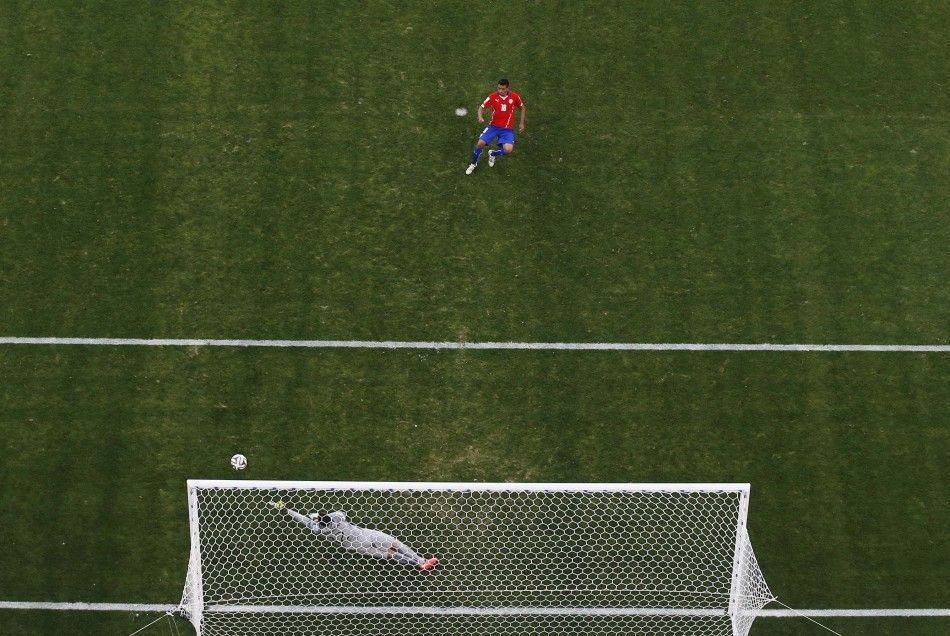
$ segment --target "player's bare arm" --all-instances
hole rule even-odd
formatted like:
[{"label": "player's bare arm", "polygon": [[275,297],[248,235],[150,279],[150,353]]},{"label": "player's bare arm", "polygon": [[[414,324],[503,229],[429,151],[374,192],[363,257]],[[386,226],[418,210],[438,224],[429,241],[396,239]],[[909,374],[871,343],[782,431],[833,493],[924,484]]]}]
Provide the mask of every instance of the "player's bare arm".
[{"label": "player's bare arm", "polygon": [[526,110],[525,106],[522,104],[520,111],[520,115],[519,132],[524,132],[525,128],[525,124]]},{"label": "player's bare arm", "polygon": [[485,122],[483,115],[483,106],[479,105],[477,112],[477,120],[480,124]]}]

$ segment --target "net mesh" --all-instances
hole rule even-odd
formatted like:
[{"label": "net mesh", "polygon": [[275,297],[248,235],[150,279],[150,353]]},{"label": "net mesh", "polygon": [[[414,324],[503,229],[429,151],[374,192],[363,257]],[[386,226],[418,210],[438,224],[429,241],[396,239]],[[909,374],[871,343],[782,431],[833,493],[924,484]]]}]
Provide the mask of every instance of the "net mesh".
[{"label": "net mesh", "polygon": [[[403,634],[474,636],[480,634],[747,634],[757,611],[772,598],[745,534],[742,501],[747,492],[734,490],[560,490],[452,490],[438,487],[407,489],[354,486],[194,487],[192,553],[182,608],[203,635],[329,633],[338,635]],[[439,564],[427,571],[390,557],[388,540],[398,540],[423,561],[436,556]],[[345,526],[310,527],[287,511],[346,517]],[[340,537],[366,538],[367,546]]]}]

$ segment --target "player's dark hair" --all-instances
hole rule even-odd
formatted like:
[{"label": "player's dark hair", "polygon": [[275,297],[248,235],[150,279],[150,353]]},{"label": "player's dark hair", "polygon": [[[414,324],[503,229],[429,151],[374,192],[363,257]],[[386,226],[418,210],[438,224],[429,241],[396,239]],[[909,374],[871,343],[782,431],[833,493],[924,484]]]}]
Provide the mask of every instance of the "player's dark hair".
[{"label": "player's dark hair", "polygon": [[498,84],[504,86],[509,86],[509,80],[505,78],[503,78],[498,80]]}]

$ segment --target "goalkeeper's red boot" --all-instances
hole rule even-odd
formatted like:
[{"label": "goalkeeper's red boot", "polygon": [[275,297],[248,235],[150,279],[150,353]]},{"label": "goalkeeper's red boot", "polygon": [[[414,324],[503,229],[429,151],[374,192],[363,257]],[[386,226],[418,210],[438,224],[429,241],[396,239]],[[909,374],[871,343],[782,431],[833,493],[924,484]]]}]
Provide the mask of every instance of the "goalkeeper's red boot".
[{"label": "goalkeeper's red boot", "polygon": [[438,558],[432,558],[417,566],[423,570],[430,570],[434,568],[438,563]]}]

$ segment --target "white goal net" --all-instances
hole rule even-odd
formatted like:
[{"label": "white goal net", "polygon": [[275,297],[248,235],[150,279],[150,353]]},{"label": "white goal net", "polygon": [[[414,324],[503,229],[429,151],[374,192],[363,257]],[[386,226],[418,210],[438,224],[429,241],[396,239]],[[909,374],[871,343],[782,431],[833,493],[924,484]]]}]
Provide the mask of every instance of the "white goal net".
[{"label": "white goal net", "polygon": [[670,634],[746,636],[758,611],[773,598],[758,567],[746,531],[749,484],[514,484],[188,481],[191,551],[181,610],[201,636],[297,634],[443,636],[641,635]]}]

